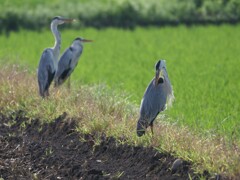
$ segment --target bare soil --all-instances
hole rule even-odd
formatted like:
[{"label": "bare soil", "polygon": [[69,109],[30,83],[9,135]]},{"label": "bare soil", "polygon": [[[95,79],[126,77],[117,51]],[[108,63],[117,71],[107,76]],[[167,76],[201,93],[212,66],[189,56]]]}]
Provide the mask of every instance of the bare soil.
[{"label": "bare soil", "polygon": [[[50,123],[41,124],[39,119],[31,120],[25,117],[23,111],[6,116],[0,113],[0,178],[7,179],[85,179],[174,179],[189,179],[190,176],[193,179],[199,179],[200,175],[194,173],[189,162],[183,161],[179,161],[175,165],[174,169],[172,169],[173,164],[176,159],[167,153],[161,153],[152,148],[139,147],[135,147],[124,144],[119,144],[118,141],[111,137],[105,137],[105,135],[93,134],[79,134],[76,130],[76,121],[68,118],[64,114]],[[206,171],[202,176],[208,179],[214,179],[217,177],[210,177]],[[101,141],[97,143],[99,136]]]}]

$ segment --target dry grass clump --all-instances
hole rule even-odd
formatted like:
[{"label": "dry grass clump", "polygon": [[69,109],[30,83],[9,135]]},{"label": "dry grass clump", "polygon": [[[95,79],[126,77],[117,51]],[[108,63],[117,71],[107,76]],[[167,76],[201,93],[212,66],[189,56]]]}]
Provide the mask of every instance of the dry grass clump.
[{"label": "dry grass clump", "polygon": [[45,121],[50,121],[62,114],[63,112],[67,113],[69,118],[79,119],[79,123],[78,130],[84,133],[98,133],[116,137],[120,143],[127,143],[133,145],[153,146],[160,151],[165,151],[170,152],[176,156],[192,162],[195,168],[196,172],[203,172],[203,170],[207,170],[212,173],[220,173],[233,178],[237,177],[240,173],[240,151],[237,142],[226,142],[223,138],[212,135],[203,137],[199,134],[194,133],[189,129],[185,127],[181,127],[168,123],[167,116],[160,115],[156,121],[154,129],[155,133],[153,137],[148,133],[139,139],[136,135],[136,124],[138,116],[138,108],[129,102],[127,96],[124,94],[115,93],[104,85],[86,86],[75,86],[70,90],[63,86],[58,89],[50,88],[50,97],[43,99],[38,95],[37,78],[26,70],[15,66],[1,68],[0,75],[0,111],[4,113],[13,112],[19,110],[23,110],[29,118],[39,118]]}]

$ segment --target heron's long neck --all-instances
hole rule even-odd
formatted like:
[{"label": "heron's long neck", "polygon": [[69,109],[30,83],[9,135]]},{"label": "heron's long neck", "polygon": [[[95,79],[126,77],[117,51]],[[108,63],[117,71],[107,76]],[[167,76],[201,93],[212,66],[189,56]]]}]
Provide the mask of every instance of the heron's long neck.
[{"label": "heron's long neck", "polygon": [[54,56],[55,58],[56,63],[57,61],[60,53],[61,41],[61,37],[60,33],[57,28],[57,24],[51,24],[51,30],[53,34],[55,39],[55,43],[53,49]]}]

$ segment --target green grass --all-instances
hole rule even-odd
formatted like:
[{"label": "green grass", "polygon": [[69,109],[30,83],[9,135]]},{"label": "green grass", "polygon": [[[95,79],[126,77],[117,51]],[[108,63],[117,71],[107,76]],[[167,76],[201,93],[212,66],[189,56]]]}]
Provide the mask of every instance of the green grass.
[{"label": "green grass", "polygon": [[[146,87],[154,75],[154,64],[159,59],[166,59],[169,76],[173,85],[176,99],[173,105],[173,108],[167,111],[168,121],[178,124],[182,126],[187,126],[193,130],[209,136],[221,135],[230,141],[235,140],[240,141],[240,134],[239,111],[240,113],[239,100],[240,78],[238,62],[240,45],[239,41],[240,35],[240,26],[224,26],[188,27],[183,26],[176,28],[167,27],[161,29],[152,27],[148,28],[138,28],[133,31],[127,30],[109,28],[102,30],[91,29],[69,30],[62,31],[62,51],[70,44],[75,37],[80,36],[94,40],[94,43],[85,44],[84,51],[77,68],[72,75],[71,81],[77,81],[77,84],[93,84],[104,83],[118,91],[124,90],[128,94],[131,101],[138,106]],[[12,33],[8,37],[0,36],[0,57],[2,64],[6,63],[17,63],[29,67],[34,75],[35,74],[40,56],[44,48],[52,46],[54,42],[50,30],[41,32],[23,31]]]},{"label": "green grass", "polygon": [[[118,143],[126,143],[130,145],[137,146],[141,145],[154,147],[161,152],[168,152],[173,155],[191,162],[196,173],[202,173],[205,169],[212,175],[215,173],[230,177],[238,177],[240,172],[239,147],[232,142],[232,146],[228,146],[223,138],[219,137],[202,137],[200,134],[194,133],[187,127],[181,128],[179,126],[167,123],[168,116],[160,116],[156,121],[154,129],[155,131],[153,138],[148,130],[146,135],[140,138],[136,137],[136,123],[138,116],[138,108],[132,104],[124,93],[117,93],[104,85],[74,85],[70,91],[64,86],[59,89],[50,88],[52,95],[47,99],[40,98],[37,92],[36,79],[31,75],[27,69],[14,66],[1,68],[0,75],[0,112],[10,116],[14,116],[15,112],[21,110],[29,120],[38,118],[43,122],[49,122],[66,112],[67,116],[66,120],[73,119],[78,122],[77,130],[83,133],[99,135],[103,134],[117,138]],[[99,143],[101,139],[95,139],[95,144]],[[25,124],[22,124],[23,129]]]}]

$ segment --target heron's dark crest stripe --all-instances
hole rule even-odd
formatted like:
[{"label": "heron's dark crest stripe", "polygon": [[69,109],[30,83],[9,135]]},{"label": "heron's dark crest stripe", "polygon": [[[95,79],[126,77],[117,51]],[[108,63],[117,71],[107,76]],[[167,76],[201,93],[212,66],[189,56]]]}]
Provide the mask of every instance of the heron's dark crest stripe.
[{"label": "heron's dark crest stripe", "polygon": [[52,21],[56,19],[60,19],[60,16],[57,16],[53,18]]},{"label": "heron's dark crest stripe", "polygon": [[80,41],[84,39],[80,37],[78,37],[74,39],[75,40],[73,41],[78,40]]},{"label": "heron's dark crest stripe", "polygon": [[155,67],[157,71],[158,70],[160,66],[161,60],[160,60],[156,63]]}]

